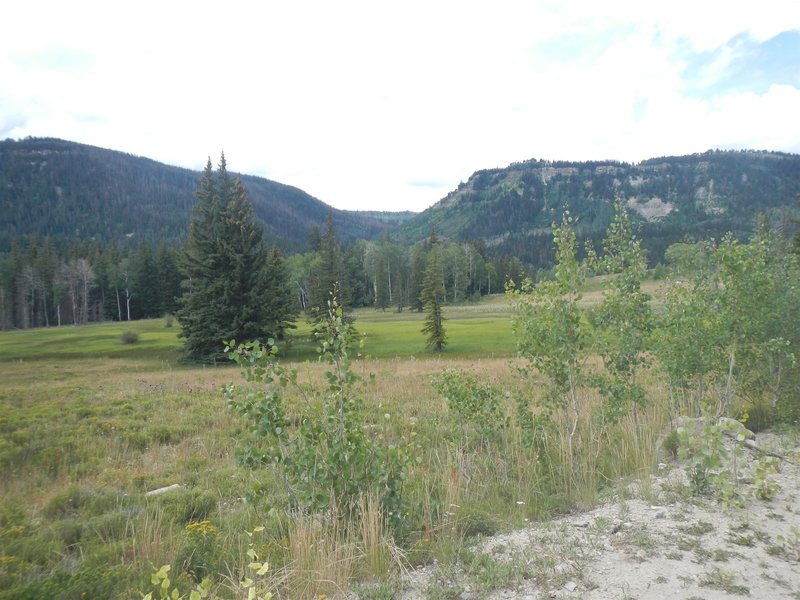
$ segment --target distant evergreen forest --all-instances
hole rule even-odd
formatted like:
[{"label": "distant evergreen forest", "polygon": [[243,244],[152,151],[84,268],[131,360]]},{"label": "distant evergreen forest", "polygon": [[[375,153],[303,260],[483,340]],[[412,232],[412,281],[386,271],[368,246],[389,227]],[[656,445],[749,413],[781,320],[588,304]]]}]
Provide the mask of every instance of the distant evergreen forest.
[{"label": "distant evergreen forest", "polygon": [[[600,240],[612,217],[614,199],[620,197],[630,209],[652,267],[661,262],[668,247],[676,242],[720,237],[729,230],[744,240],[753,230],[757,214],[765,214],[772,227],[790,236],[797,228],[797,199],[800,192],[800,156],[773,152],[712,152],[688,156],[657,158],[635,165],[617,162],[524,161],[502,169],[480,170],[434,206],[420,214],[337,211],[298,189],[257,177],[241,176],[268,244],[282,249],[297,310],[306,311],[323,302],[331,281],[338,281],[347,307],[371,306],[384,310],[422,310],[421,285],[434,246],[447,302],[455,303],[502,290],[506,279],[545,278],[553,261],[551,226],[567,207],[575,218],[577,238]],[[131,155],[54,139],[32,139],[0,142],[0,329],[158,317],[175,313],[181,290],[183,246],[200,174]]]},{"label": "distant evergreen forest", "polygon": [[[178,310],[184,274],[181,264],[184,253],[183,246],[143,241],[136,246],[92,241],[65,246],[54,244],[51,239],[30,235],[21,242],[12,241],[10,252],[0,258],[0,329],[82,324],[94,321],[117,320],[121,321],[172,315]],[[422,287],[429,254],[436,247],[446,292],[446,301],[456,303],[485,294],[502,291],[504,279],[511,277],[520,282],[525,273],[525,265],[512,257],[489,258],[480,243],[457,243],[432,236],[409,248],[386,235],[378,241],[359,240],[349,244],[340,243],[330,215],[322,230],[314,228],[310,237],[308,251],[288,256],[285,261],[296,312],[309,313],[313,307],[324,306],[332,282],[339,282],[342,298],[347,308],[371,306],[383,310],[422,310]]]},{"label": "distant evergreen forest", "polygon": [[[8,140],[0,142],[0,252],[9,252],[12,242],[34,233],[40,238],[48,237],[55,243],[71,244],[89,240],[135,246],[142,242],[175,244],[185,239],[200,173],[187,169],[165,165],[146,158],[56,139],[30,138],[18,141]],[[392,228],[412,213],[394,213],[342,211],[334,209],[297,188],[254,176],[240,175],[254,207],[256,218],[265,226],[267,238],[288,253],[305,249],[311,229],[322,224],[330,211],[342,240],[371,239]]]}]

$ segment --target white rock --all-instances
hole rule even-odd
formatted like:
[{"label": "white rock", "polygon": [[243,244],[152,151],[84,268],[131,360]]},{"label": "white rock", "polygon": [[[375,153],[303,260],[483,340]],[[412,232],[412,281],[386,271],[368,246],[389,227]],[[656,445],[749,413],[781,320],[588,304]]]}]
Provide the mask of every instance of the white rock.
[{"label": "white rock", "polygon": [[161,495],[165,493],[183,488],[182,484],[173,484],[168,486],[152,490],[145,493],[145,497]]}]

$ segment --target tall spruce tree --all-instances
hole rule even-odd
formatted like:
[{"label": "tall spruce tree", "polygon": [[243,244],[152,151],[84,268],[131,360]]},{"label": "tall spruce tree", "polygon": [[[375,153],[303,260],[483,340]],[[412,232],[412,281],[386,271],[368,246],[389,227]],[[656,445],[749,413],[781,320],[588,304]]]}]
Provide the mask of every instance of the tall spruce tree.
[{"label": "tall spruce tree", "polygon": [[289,294],[288,285],[269,276],[276,270],[270,268],[262,230],[255,220],[251,203],[241,182],[228,174],[223,153],[216,174],[209,159],[195,194],[198,201],[190,227],[183,260],[184,278],[180,309],[177,316],[182,328],[186,355],[194,360],[213,361],[223,356],[223,339],[242,341],[260,339],[283,332],[286,315],[281,317],[279,327],[263,299]]},{"label": "tall spruce tree", "polygon": [[283,254],[277,246],[273,246],[270,250],[265,265],[265,275],[272,292],[263,298],[261,306],[265,322],[268,326],[268,331],[277,339],[284,339],[288,330],[297,328],[294,322],[297,316],[296,303],[291,292],[291,287],[289,271],[285,262]]},{"label": "tall spruce tree", "polygon": [[447,343],[443,322],[442,306],[446,293],[440,255],[440,247],[434,244],[429,255],[421,295],[426,312],[425,323],[421,332],[427,335],[426,346],[438,352],[443,350]]}]

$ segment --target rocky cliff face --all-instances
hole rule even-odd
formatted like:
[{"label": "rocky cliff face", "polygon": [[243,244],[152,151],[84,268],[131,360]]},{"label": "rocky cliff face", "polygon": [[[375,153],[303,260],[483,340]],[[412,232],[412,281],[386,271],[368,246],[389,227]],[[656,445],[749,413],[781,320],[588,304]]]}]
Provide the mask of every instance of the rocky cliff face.
[{"label": "rocky cliff face", "polygon": [[666,247],[688,235],[698,239],[720,236],[729,231],[744,237],[752,230],[756,215],[765,212],[775,223],[788,223],[800,190],[800,156],[780,153],[744,151],[740,152],[714,151],[701,154],[653,159],[637,164],[613,162],[558,162],[533,160],[512,164],[506,168],[478,171],[440,202],[403,225],[400,230],[411,240],[422,238],[433,229],[443,235],[460,239],[483,238],[495,253],[516,255],[534,266],[546,264],[549,256],[549,227],[568,208],[578,219],[578,232],[581,237],[599,239],[610,221],[613,198],[621,196],[639,219],[641,236],[650,253],[651,263],[660,260]]}]

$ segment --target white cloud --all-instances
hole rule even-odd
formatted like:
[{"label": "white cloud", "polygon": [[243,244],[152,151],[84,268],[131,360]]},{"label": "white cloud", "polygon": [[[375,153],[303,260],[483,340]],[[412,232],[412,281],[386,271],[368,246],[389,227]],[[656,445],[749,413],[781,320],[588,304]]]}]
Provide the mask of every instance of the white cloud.
[{"label": "white cloud", "polygon": [[[51,135],[144,155],[172,164],[198,168],[224,149],[233,170],[263,175],[301,188],[340,208],[420,210],[437,201],[474,171],[529,158],[639,160],[657,155],[701,151],[713,147],[756,147],[798,151],[800,135],[796,117],[797,88],[773,85],[763,94],[687,95],[684,69],[692,53],[717,51],[741,33],[761,42],[789,29],[800,29],[800,3],[784,1],[721,4],[680,1],[667,7],[631,2],[408,2],[390,5],[372,2],[190,2],[142,2],[124,9],[106,2],[61,2],[15,3],[6,9],[8,25],[0,38],[0,132],[10,136]],[[710,82],[719,77],[735,57],[730,47],[703,73]],[[431,186],[413,185],[418,181],[442,182]]]}]

